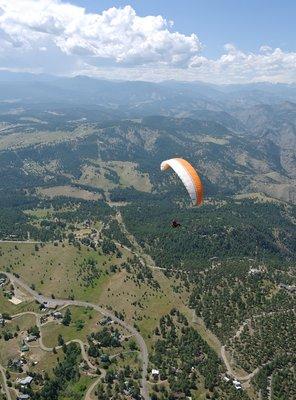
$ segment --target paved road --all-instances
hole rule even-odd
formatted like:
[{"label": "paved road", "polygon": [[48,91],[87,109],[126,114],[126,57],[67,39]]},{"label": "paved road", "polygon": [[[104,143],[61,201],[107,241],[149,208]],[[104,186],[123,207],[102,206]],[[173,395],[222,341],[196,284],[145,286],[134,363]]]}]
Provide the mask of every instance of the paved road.
[{"label": "paved road", "polygon": [[132,326],[118,318],[108,310],[105,309],[96,304],[93,304],[85,301],[62,299],[53,299],[39,294],[34,290],[30,286],[20,279],[9,273],[3,271],[2,273],[6,275],[13,284],[21,287],[29,293],[40,303],[49,303],[55,306],[59,306],[72,305],[82,307],[91,307],[106,317],[110,317],[113,321],[117,323],[127,330],[130,334],[134,336],[140,350],[142,359],[142,367],[141,390],[141,394],[145,400],[149,400],[149,395],[146,376],[147,375],[148,361],[148,350],[145,342],[143,338],[139,332]]}]

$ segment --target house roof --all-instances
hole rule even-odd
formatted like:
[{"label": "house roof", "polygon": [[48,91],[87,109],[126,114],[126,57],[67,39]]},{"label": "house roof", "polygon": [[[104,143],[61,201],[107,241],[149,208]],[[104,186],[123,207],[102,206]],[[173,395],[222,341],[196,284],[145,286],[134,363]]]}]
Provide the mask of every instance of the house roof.
[{"label": "house roof", "polygon": [[25,377],[27,378],[21,379],[19,383],[22,385],[27,385],[31,383],[33,379],[33,377],[29,376]]}]

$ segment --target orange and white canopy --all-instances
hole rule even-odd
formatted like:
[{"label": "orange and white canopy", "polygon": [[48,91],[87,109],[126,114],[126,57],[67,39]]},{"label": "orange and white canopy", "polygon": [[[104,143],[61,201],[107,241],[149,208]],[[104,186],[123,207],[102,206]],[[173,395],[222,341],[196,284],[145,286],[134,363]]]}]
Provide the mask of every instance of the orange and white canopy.
[{"label": "orange and white canopy", "polygon": [[203,201],[203,186],[201,180],[196,171],[191,164],[187,161],[181,158],[174,158],[172,159],[166,160],[161,163],[161,170],[164,171],[172,168],[179,177],[183,183],[187,190],[192,200],[195,205],[201,205]]}]

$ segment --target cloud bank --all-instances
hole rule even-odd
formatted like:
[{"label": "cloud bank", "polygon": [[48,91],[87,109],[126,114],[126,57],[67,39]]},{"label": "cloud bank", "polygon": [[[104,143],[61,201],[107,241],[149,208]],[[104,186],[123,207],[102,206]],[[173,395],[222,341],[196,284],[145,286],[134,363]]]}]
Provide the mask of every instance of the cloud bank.
[{"label": "cloud bank", "polygon": [[216,60],[207,58],[202,55],[203,46],[195,33],[188,35],[175,31],[172,22],[159,15],[140,17],[130,5],[120,9],[113,7],[99,14],[89,13],[83,8],[56,0],[0,0],[0,68],[24,70],[35,72],[43,72],[69,75],[82,73],[110,78],[157,80],[168,79],[203,80],[221,83],[258,81],[291,82],[296,80],[296,52],[287,53],[278,48],[274,49],[263,45],[258,53],[244,53],[230,44],[226,45],[223,54]]}]

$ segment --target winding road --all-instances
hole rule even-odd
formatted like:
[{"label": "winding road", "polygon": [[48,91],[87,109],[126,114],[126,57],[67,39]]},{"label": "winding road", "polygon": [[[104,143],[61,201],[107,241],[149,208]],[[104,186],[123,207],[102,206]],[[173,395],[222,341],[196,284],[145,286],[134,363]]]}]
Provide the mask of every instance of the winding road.
[{"label": "winding road", "polygon": [[[220,351],[221,357],[227,369],[228,374],[232,376],[236,379],[245,382],[250,381],[262,368],[271,362],[267,362],[261,365],[254,369],[250,374],[242,375],[234,371],[227,356],[226,349],[226,345],[223,345]],[[279,310],[268,312],[264,312],[260,314],[254,315],[242,322],[234,335],[230,340],[237,338],[239,338],[243,331],[246,326],[253,320],[258,318],[271,316],[275,315],[279,313],[285,314],[291,312],[291,311],[295,312],[295,308],[284,310]]]},{"label": "winding road", "polygon": [[226,367],[227,371],[227,373],[231,376],[232,376],[237,380],[244,382],[247,382],[251,380],[259,371],[263,366],[258,367],[250,373],[246,375],[242,375],[233,370],[233,369],[231,366],[226,354],[226,348],[224,344],[221,348],[220,355],[221,353],[221,357]]},{"label": "winding road", "polygon": [[120,325],[127,330],[130,334],[134,336],[139,348],[141,353],[142,363],[141,392],[142,397],[143,396],[144,400],[149,400],[149,395],[146,376],[148,367],[148,350],[145,342],[143,338],[139,332],[132,326],[117,317],[109,311],[96,304],[90,303],[85,301],[62,299],[53,299],[39,294],[20,278],[17,277],[12,274],[3,271],[2,273],[6,275],[13,285],[20,287],[26,291],[30,294],[40,303],[45,303],[50,304],[53,306],[69,306],[71,305],[81,307],[91,307],[103,315],[110,318],[115,322]]}]

